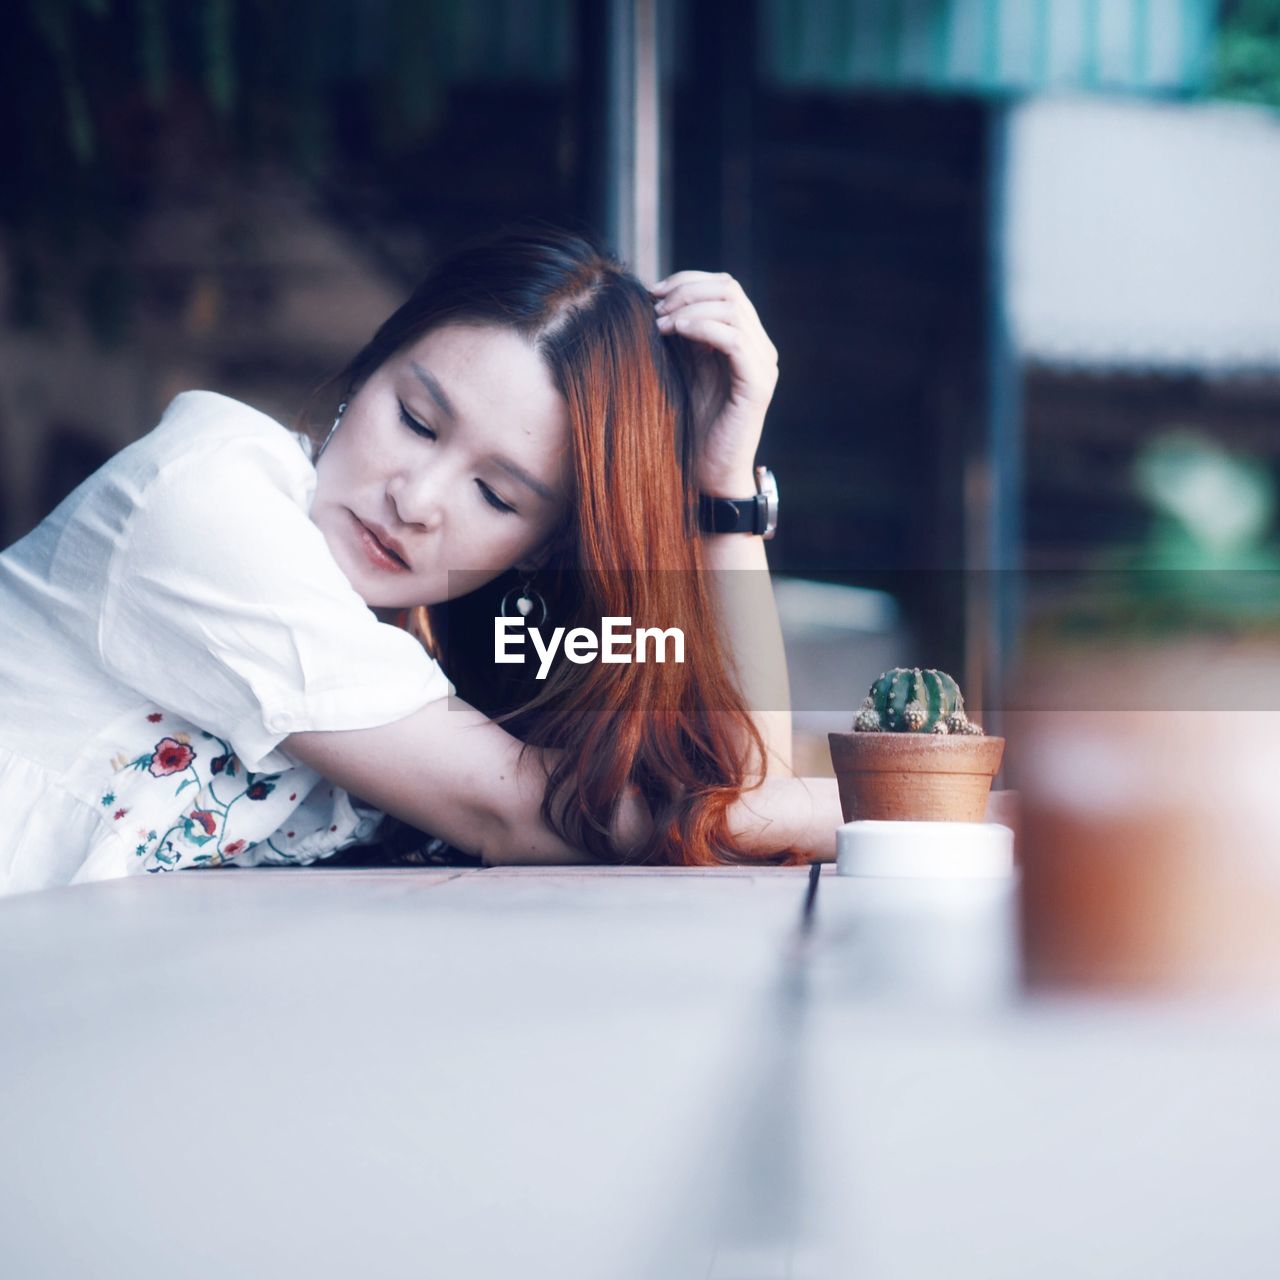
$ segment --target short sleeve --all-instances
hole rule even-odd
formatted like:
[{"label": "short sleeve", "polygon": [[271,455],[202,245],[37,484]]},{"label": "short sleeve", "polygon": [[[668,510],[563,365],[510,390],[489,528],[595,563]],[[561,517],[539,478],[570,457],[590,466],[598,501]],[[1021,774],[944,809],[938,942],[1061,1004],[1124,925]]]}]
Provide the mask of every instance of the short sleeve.
[{"label": "short sleeve", "polygon": [[109,563],[99,631],[101,657],[108,673],[141,695],[228,740],[248,769],[280,769],[281,761],[267,761],[282,739],[295,731],[369,728],[396,720],[455,691],[440,667],[410,634],[378,621],[334,561],[320,530],[309,517],[315,470],[287,429],[243,405],[244,424],[196,422],[190,449],[164,463],[139,493]]}]

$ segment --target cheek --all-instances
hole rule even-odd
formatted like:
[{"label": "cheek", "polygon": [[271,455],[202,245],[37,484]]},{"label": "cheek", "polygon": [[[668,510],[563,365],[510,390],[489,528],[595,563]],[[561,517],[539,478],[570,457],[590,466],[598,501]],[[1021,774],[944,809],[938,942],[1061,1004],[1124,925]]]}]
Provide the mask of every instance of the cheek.
[{"label": "cheek", "polygon": [[476,531],[475,538],[491,561],[514,560],[528,543],[525,530],[487,526],[481,522],[476,522],[470,526]]},{"label": "cheek", "polygon": [[353,448],[350,436],[343,437],[347,424],[345,420],[331,438],[315,466],[317,479],[317,496],[344,489],[349,484],[352,465],[359,452]]},{"label": "cheek", "polygon": [[327,450],[316,466],[316,486],[311,508],[314,513],[320,513],[337,502],[340,495],[340,470],[330,462],[330,450]]},{"label": "cheek", "polygon": [[377,478],[380,470],[385,471],[384,456],[387,451],[387,443],[376,439],[373,432],[357,420],[349,423],[345,418],[316,466],[317,480],[317,501],[324,499],[338,499],[366,487]]},{"label": "cheek", "polygon": [[488,520],[484,514],[471,512],[466,518],[453,520],[447,557],[457,563],[486,568],[494,572],[502,572],[514,565],[536,545],[537,539],[531,536],[528,524],[524,522],[513,528]]}]

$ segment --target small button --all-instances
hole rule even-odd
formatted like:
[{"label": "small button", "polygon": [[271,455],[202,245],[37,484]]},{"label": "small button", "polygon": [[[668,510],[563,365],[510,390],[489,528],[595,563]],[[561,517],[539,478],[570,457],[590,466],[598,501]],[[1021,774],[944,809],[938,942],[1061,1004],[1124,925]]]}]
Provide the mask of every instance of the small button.
[{"label": "small button", "polygon": [[268,717],[267,724],[268,729],[274,733],[286,733],[290,731],[293,725],[292,717],[283,713],[276,713]]}]

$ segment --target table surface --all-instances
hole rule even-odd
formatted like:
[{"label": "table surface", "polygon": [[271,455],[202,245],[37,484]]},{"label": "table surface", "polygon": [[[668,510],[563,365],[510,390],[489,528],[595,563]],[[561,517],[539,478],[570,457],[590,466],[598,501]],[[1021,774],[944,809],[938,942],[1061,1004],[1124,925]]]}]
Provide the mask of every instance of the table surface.
[{"label": "table surface", "polygon": [[13,1277],[331,1276],[713,1280],[784,1277],[1117,1277],[1273,1276],[1280,1253],[1279,1017],[1274,1007],[1029,999],[1017,988],[1011,885],[850,880],[823,869],[810,930],[802,929],[806,870],[311,869],[184,871],[0,899],[0,1273]]}]

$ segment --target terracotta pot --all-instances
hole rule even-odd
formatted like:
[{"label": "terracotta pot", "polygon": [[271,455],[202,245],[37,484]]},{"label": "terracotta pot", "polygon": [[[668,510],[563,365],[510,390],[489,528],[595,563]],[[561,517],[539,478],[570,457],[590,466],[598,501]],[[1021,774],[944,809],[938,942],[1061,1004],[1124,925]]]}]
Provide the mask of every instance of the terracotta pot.
[{"label": "terracotta pot", "polygon": [[828,737],[845,820],[964,821],[983,822],[992,780],[1000,767],[1006,740],[995,736],[914,734],[879,732],[832,732]]},{"label": "terracotta pot", "polygon": [[1280,648],[1245,648],[1183,642],[1144,649],[1044,654],[1024,678],[1019,708],[1005,711],[1010,739],[1015,742],[1023,810],[1021,913],[1025,976],[1033,987],[1200,992],[1245,987],[1273,990],[1280,979],[1280,829],[1274,761],[1280,729]]}]

